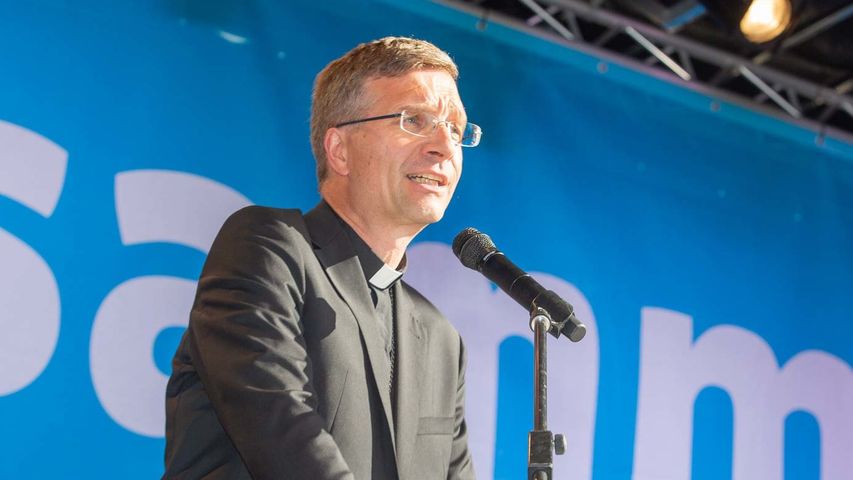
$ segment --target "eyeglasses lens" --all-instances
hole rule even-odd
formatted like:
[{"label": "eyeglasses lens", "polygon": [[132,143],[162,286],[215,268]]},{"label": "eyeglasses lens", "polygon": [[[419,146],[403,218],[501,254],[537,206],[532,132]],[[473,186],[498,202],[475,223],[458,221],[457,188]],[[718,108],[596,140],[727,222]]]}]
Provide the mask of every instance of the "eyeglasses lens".
[{"label": "eyeglasses lens", "polygon": [[480,128],[476,125],[468,122],[460,132],[460,126],[448,121],[442,121],[433,115],[423,112],[417,112],[403,111],[400,118],[400,125],[401,129],[413,135],[425,137],[431,135],[439,123],[445,124],[449,130],[452,140],[459,145],[467,147],[471,147],[476,146],[479,142],[481,134]]}]

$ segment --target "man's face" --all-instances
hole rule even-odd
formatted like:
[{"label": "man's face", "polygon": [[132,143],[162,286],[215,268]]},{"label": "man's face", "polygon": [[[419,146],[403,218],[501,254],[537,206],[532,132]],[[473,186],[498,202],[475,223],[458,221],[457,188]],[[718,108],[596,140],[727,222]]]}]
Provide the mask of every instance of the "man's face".
[{"label": "man's face", "polygon": [[[349,171],[348,193],[350,205],[359,215],[381,221],[390,227],[412,226],[421,227],[441,219],[450,201],[462,171],[462,148],[454,144],[446,127],[441,123],[428,137],[419,137],[401,130],[399,117],[343,127]],[[454,79],[445,71],[421,70],[396,77],[371,79],[365,83],[363,92],[366,106],[362,118],[395,113],[405,110],[431,113],[440,119],[464,125],[467,120]]]}]

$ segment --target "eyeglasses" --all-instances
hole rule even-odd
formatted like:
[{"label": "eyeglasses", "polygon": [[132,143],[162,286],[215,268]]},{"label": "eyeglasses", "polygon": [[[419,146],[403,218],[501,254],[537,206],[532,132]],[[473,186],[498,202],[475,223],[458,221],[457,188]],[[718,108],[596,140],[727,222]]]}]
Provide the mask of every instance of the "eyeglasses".
[{"label": "eyeglasses", "polygon": [[433,134],[439,124],[444,124],[448,129],[452,141],[457,145],[464,147],[474,147],[479,144],[482,134],[482,129],[478,125],[468,122],[464,126],[448,120],[440,120],[434,115],[424,112],[402,110],[400,113],[383,115],[343,122],[335,125],[336,128],[348,125],[383,119],[400,118],[400,128],[410,134],[421,137],[428,137]]}]

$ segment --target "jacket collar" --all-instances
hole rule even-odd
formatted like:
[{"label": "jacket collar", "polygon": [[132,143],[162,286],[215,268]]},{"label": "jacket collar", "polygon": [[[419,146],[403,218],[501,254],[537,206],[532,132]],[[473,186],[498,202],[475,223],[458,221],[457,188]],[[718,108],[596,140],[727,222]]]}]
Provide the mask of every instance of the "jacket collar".
[{"label": "jacket collar", "polygon": [[381,290],[387,289],[404,275],[407,263],[407,259],[405,255],[397,269],[386,265],[348,223],[340,217],[324,199],[314,210],[323,217],[327,226],[334,227],[335,221],[348,238],[361,265],[365,277],[370,285]]},{"label": "jacket collar", "polygon": [[304,216],[315,250],[315,254],[322,265],[332,284],[340,296],[348,305],[358,324],[362,339],[365,345],[375,387],[379,394],[393,449],[396,455],[395,431],[391,406],[390,393],[385,382],[378,380],[389,378],[390,374],[385,357],[385,352],[378,329],[365,272],[349,236],[343,227],[343,223],[324,201]]}]

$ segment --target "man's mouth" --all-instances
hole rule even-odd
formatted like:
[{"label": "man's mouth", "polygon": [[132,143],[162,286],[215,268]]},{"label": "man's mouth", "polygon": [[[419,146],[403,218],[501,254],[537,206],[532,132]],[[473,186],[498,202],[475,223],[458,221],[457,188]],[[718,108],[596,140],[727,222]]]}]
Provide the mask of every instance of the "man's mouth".
[{"label": "man's mouth", "polygon": [[446,182],[441,178],[437,176],[426,174],[411,174],[406,177],[417,183],[422,184],[436,186],[443,186]]}]

